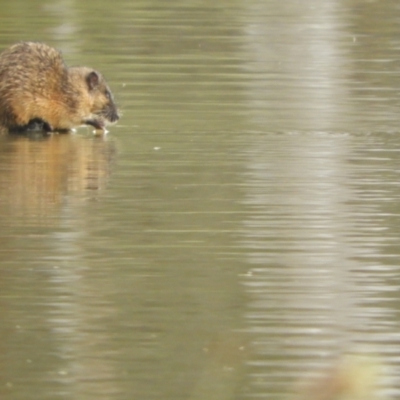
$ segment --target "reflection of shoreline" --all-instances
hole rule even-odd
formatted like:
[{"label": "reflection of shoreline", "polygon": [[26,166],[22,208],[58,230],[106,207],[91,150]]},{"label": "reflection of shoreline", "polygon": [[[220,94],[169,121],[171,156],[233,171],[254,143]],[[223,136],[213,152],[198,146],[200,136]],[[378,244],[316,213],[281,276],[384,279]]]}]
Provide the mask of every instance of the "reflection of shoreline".
[{"label": "reflection of shoreline", "polygon": [[108,140],[104,137],[84,137],[76,135],[53,135],[43,140],[35,141],[25,137],[7,137],[0,141],[0,205],[11,214],[24,212],[30,215],[45,215],[58,210],[66,195],[80,195],[89,193],[95,195],[106,186],[110,172],[110,166],[115,154],[114,142]]}]

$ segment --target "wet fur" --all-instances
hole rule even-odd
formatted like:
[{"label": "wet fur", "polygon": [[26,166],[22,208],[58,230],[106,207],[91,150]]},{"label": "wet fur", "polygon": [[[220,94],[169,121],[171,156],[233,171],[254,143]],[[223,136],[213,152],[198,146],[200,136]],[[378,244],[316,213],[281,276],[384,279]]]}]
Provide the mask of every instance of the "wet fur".
[{"label": "wet fur", "polygon": [[103,129],[108,124],[116,121],[120,118],[110,90],[101,74],[93,69],[85,67],[67,67],[59,51],[42,43],[22,42],[12,46],[0,54],[0,125],[11,130],[18,131],[42,129],[46,131],[65,131],[84,124],[93,126],[97,129]]}]

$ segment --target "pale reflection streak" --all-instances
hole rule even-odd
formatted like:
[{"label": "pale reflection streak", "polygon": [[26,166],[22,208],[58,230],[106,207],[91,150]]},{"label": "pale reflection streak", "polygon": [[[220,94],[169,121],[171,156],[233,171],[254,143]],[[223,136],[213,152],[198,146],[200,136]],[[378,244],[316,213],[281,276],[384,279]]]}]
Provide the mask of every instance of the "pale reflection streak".
[{"label": "pale reflection streak", "polygon": [[106,357],[102,349],[108,337],[103,328],[103,323],[114,311],[112,307],[104,298],[105,287],[100,290],[89,278],[91,270],[85,265],[82,243],[85,239],[85,231],[80,224],[84,219],[80,212],[88,199],[92,200],[98,196],[107,184],[115,151],[113,143],[105,138],[86,137],[72,135],[55,135],[44,138],[33,138],[21,136],[1,137],[0,150],[0,202],[3,220],[10,219],[10,226],[27,225],[31,224],[37,229],[56,226],[56,230],[50,243],[57,247],[53,250],[57,257],[44,255],[43,265],[53,265],[47,274],[49,281],[47,286],[54,295],[48,299],[49,313],[47,325],[52,333],[51,339],[58,344],[56,357],[59,361],[60,368],[50,372],[50,380],[64,384],[59,395],[67,395],[74,399],[85,398],[85,393],[91,392],[103,399],[113,399],[118,391],[114,384],[116,375],[112,363],[108,362],[112,352],[108,350]]},{"label": "pale reflection streak", "polygon": [[[253,340],[254,357],[248,362],[253,388],[252,393],[273,398],[282,397],[289,390],[289,386],[307,370],[327,363],[330,357],[344,351],[353,350],[360,344],[370,346],[379,354],[394,353],[393,347],[388,352],[387,343],[395,340],[397,325],[381,322],[395,319],[387,297],[388,287],[382,282],[386,272],[382,266],[361,261],[357,258],[367,253],[380,259],[380,247],[372,236],[370,246],[363,245],[358,236],[365,237],[365,228],[380,228],[371,209],[360,209],[355,203],[354,183],[347,161],[352,155],[353,141],[351,135],[319,132],[341,124],[333,121],[344,117],[340,104],[349,104],[343,78],[348,71],[344,68],[348,60],[338,46],[341,25],[335,2],[327,2],[321,7],[313,7],[315,1],[298,3],[298,14],[287,17],[285,26],[269,24],[267,10],[260,5],[258,21],[247,28],[249,56],[245,69],[257,77],[254,84],[248,83],[248,105],[255,124],[262,131],[248,136],[248,171],[245,176],[246,200],[251,215],[244,223],[244,243],[249,250],[248,263],[254,266],[242,280],[250,299],[246,317]],[[274,11],[283,13],[296,8],[294,4],[276,2]],[[265,133],[265,127],[271,130],[287,125],[288,131],[283,135]],[[273,81],[279,75],[280,82]]]},{"label": "pale reflection streak", "polygon": [[[54,252],[58,256],[45,260],[55,263],[49,279],[49,286],[53,292],[53,300],[50,304],[50,314],[47,322],[54,335],[54,339],[58,344],[57,355],[62,361],[63,368],[53,372],[52,379],[63,385],[61,391],[70,398],[79,399],[94,395],[98,399],[112,400],[121,393],[113,360],[115,356],[109,346],[110,332],[106,327],[111,316],[116,314],[113,304],[107,300],[107,285],[98,286],[93,279],[93,272],[86,262],[84,245],[86,237],[84,216],[79,213],[85,209],[74,201],[74,196],[70,196],[70,201],[61,208],[61,232],[54,232]],[[101,138],[81,142],[74,156],[74,166],[68,175],[68,186],[71,192],[97,194],[107,183],[114,154],[113,144]]]},{"label": "pale reflection streak", "polygon": [[61,384],[61,392],[69,398],[74,399],[82,399],[88,396],[94,396],[98,399],[110,400],[119,396],[122,390],[118,384],[118,375],[113,361],[116,356],[110,348],[110,332],[107,325],[111,316],[116,314],[115,308],[111,302],[107,300],[107,289],[104,285],[100,288],[95,284],[96,280],[91,279],[93,272],[86,264],[84,258],[85,253],[82,244],[85,239],[85,232],[79,229],[81,219],[76,215],[77,207],[65,210],[64,220],[65,226],[70,233],[58,234],[54,241],[58,246],[57,252],[58,258],[54,259],[55,267],[49,281],[54,293],[53,301],[50,305],[50,314],[47,321],[55,339],[58,343],[57,356],[62,362],[63,368],[53,372],[51,379]]},{"label": "pale reflection streak", "polygon": [[253,80],[247,83],[247,100],[249,113],[261,130],[273,130],[276,126],[280,129],[311,130],[329,130],[340,125],[351,111],[351,104],[346,103],[349,89],[344,85],[349,72],[345,67],[348,60],[346,56],[348,51],[343,50],[343,36],[343,23],[338,15],[340,8],[335,1],[319,2],[311,0],[302,2],[291,1],[287,2],[260,3],[249,5],[252,17],[250,21],[245,21],[245,44],[242,49],[247,61],[242,66]]},{"label": "pale reflection streak", "polygon": [[[267,161],[249,167],[247,193],[247,203],[253,214],[245,223],[245,244],[249,249],[248,263],[254,266],[243,280],[250,299],[247,317],[250,331],[253,335],[254,359],[249,362],[254,382],[264,392],[282,394],[287,388],[287,378],[295,380],[307,369],[329,362],[330,357],[344,351],[352,351],[363,345],[388,358],[390,363],[397,363],[394,358],[398,350],[398,328],[393,300],[397,286],[387,286],[391,276],[396,273],[396,266],[384,265],[380,234],[385,229],[378,212],[368,203],[360,204],[355,196],[355,181],[352,173],[344,169],[347,164],[344,157],[352,147],[351,138],[343,136],[322,137],[317,135],[313,138],[301,135],[297,137],[270,135],[269,145],[259,146],[250,152],[252,158]],[[318,158],[320,147],[330,151],[322,151],[324,161],[317,170],[310,162],[301,163],[302,159]],[[298,155],[288,154],[286,148],[297,144]],[[331,148],[342,149],[340,156]],[[388,372],[388,380],[393,372]]]}]

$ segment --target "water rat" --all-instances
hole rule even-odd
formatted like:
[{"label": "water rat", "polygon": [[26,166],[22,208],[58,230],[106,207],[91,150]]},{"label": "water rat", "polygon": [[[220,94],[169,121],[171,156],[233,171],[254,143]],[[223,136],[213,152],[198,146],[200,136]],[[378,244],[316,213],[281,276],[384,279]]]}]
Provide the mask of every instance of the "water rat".
[{"label": "water rat", "polygon": [[68,131],[80,125],[90,125],[97,129],[105,130],[105,126],[119,119],[118,111],[109,87],[100,73],[88,67],[67,67],[59,51],[45,44],[36,42],[21,42],[11,46],[0,54],[0,126],[11,131],[19,131],[40,129],[46,131]]}]

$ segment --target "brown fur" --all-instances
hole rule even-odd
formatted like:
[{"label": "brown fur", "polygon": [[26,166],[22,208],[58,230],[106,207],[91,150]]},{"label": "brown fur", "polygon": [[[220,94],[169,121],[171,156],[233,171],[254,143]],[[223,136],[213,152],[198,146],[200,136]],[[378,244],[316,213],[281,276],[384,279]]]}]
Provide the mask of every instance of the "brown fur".
[{"label": "brown fur", "polygon": [[27,42],[21,42],[10,47],[0,54],[0,125],[11,130],[20,130],[29,129],[32,124],[38,124],[42,129],[50,131],[57,130],[69,130],[82,124],[91,125],[98,129],[103,129],[107,124],[119,120],[119,115],[110,90],[101,74],[94,70],[86,67],[66,67],[60,52],[53,48],[41,43]]}]

